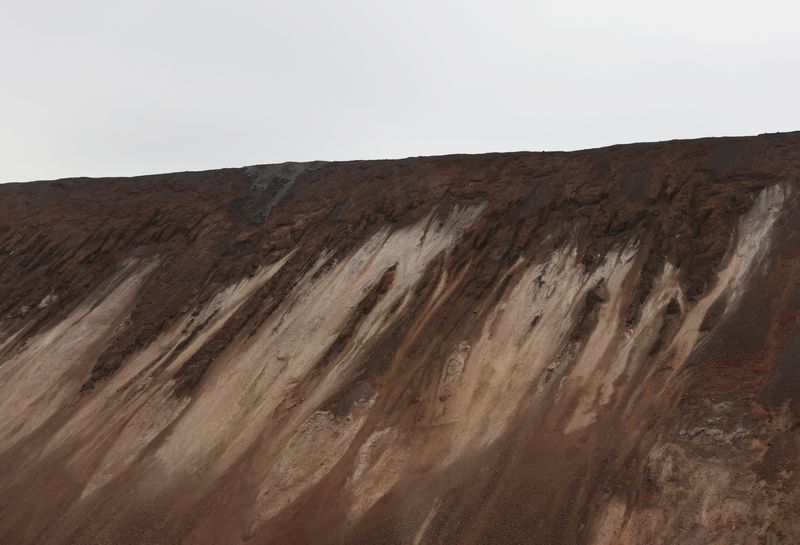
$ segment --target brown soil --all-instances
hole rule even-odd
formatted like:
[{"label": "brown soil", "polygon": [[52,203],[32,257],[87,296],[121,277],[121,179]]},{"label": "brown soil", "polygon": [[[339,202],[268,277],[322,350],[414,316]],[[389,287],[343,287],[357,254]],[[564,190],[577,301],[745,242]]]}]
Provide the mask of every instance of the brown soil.
[{"label": "brown soil", "polygon": [[522,153],[265,166],[120,179],[76,179],[0,185],[0,543],[354,543],[441,544],[532,543],[795,543],[800,537],[800,132],[749,137],[639,144],[568,153]]}]

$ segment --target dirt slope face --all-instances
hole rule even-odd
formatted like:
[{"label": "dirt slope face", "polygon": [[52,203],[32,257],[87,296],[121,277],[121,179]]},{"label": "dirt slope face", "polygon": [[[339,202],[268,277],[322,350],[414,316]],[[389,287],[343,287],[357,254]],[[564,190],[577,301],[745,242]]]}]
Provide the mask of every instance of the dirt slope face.
[{"label": "dirt slope face", "polygon": [[573,153],[525,153],[365,162],[292,164],[124,179],[81,179],[0,186],[0,543],[7,544],[488,544],[767,544],[800,542],[800,133],[623,146]]}]

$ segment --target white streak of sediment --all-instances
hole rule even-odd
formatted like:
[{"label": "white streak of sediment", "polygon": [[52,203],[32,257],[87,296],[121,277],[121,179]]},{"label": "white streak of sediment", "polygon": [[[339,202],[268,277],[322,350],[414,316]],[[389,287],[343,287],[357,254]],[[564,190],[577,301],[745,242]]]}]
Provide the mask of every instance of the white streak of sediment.
[{"label": "white streak of sediment", "polygon": [[[636,330],[633,335],[626,335],[625,326],[621,317],[623,313],[622,305],[627,302],[622,285],[632,266],[632,259],[621,254],[608,256],[602,267],[609,299],[599,306],[596,326],[584,344],[580,348],[580,352],[573,367],[568,374],[569,387],[580,392],[578,406],[566,426],[565,433],[570,433],[587,425],[594,421],[597,409],[609,401],[613,393],[615,380],[626,370],[630,352],[641,332]],[[640,327],[644,320],[639,320]]]},{"label": "white streak of sediment", "polygon": [[262,522],[267,520],[289,505],[310,487],[323,478],[332,468],[347,449],[363,423],[366,415],[362,410],[358,414],[338,417],[327,411],[316,411],[294,433],[277,456],[261,486],[261,490],[254,507],[254,512],[249,525],[248,532],[254,531]]},{"label": "white streak of sediment", "polygon": [[737,231],[737,244],[727,259],[723,269],[719,273],[715,284],[711,291],[692,307],[674,340],[672,346],[676,353],[675,361],[683,363],[701,339],[700,326],[710,306],[723,294],[727,295],[725,314],[736,311],[749,276],[760,264],[771,246],[771,232],[774,224],[778,217],[787,196],[787,191],[782,185],[775,185],[762,190],[752,208],[740,219]]},{"label": "white streak of sediment", "polygon": [[394,428],[384,428],[373,433],[360,447],[356,455],[355,466],[346,488],[352,500],[348,513],[349,519],[354,520],[358,518],[387,493],[399,482],[413,458],[412,451],[403,439],[403,434]]},{"label": "white streak of sediment", "polygon": [[[54,446],[66,441],[66,436],[82,431],[88,436],[82,448],[77,450],[74,459],[86,458],[93,446],[87,439],[92,435],[101,435],[99,430],[92,427],[99,421],[108,432],[117,434],[82,493],[82,497],[89,495],[128,467],[151,441],[179,416],[188,403],[188,398],[176,399],[172,394],[173,385],[170,376],[177,369],[226,323],[229,318],[262,286],[280,270],[289,258],[290,254],[277,262],[261,268],[254,275],[232,284],[221,291],[193,317],[188,314],[157,340],[140,353],[133,356],[106,385],[83,408],[50,444]],[[204,327],[159,377],[147,371],[155,363],[171,355],[176,346],[191,334],[194,328],[205,323]],[[111,419],[100,418],[104,414],[112,415]],[[133,400],[124,399],[132,393]]]},{"label": "white streak of sediment", "polygon": [[[255,442],[262,445],[255,453],[253,480],[263,479],[253,521],[256,525],[274,512],[267,504],[282,504],[294,497],[294,491],[276,500],[276,489],[270,468],[305,422],[336,387],[347,379],[348,366],[366,340],[386,327],[390,308],[421,278],[431,261],[453,244],[460,234],[481,213],[481,207],[457,208],[446,218],[439,220],[432,215],[418,224],[394,231],[383,229],[352,255],[316,276],[310,274],[301,279],[283,304],[248,341],[237,340],[222,355],[209,372],[203,386],[156,455],[157,462],[176,475],[213,474],[228,467]],[[274,412],[308,376],[309,372],[335,339],[349,315],[372,286],[396,263],[397,267],[393,284],[351,338],[349,345],[353,347],[324,369],[317,385],[309,397],[286,409],[285,420],[278,422]],[[340,424],[340,433],[347,437],[360,426],[360,420]],[[319,478],[316,473],[307,479],[297,479],[298,486],[310,486]],[[328,455],[334,461],[342,453],[333,448]],[[147,485],[157,490],[166,483],[153,481]],[[273,431],[261,443],[267,428]]]},{"label": "white streak of sediment", "polygon": [[425,519],[416,533],[414,538],[413,545],[419,545],[421,544],[428,529],[435,516],[438,514],[439,509],[441,505],[441,499],[437,498],[434,502],[429,511]]},{"label": "white streak of sediment", "polygon": [[[617,285],[631,266],[630,260],[623,262],[617,250],[609,254],[599,268],[589,275],[585,274],[574,248],[561,248],[553,253],[546,263],[531,266],[487,318],[482,335],[466,356],[450,355],[457,369],[442,378],[440,404],[432,425],[447,425],[452,439],[449,460],[453,460],[466,450],[490,444],[504,431],[510,419],[520,407],[525,396],[533,394],[537,383],[549,366],[555,374],[559,365],[571,363],[559,361],[559,356],[565,348],[575,317],[587,293],[603,278]],[[604,340],[597,337],[593,342],[592,352],[604,352]],[[585,372],[590,372],[591,358],[587,358]],[[537,315],[539,321],[530,326]]]},{"label": "white streak of sediment", "polygon": [[[639,364],[648,357],[647,353],[663,321],[664,308],[671,298],[681,301],[686,312],[683,321],[669,346],[662,349],[668,359],[648,374],[648,378],[659,368],[672,369],[674,374],[702,339],[699,328],[710,306],[723,294],[727,295],[726,313],[735,311],[750,274],[759,266],[770,247],[770,231],[779,214],[786,195],[782,186],[776,185],[762,191],[751,209],[740,220],[737,232],[737,243],[728,257],[713,287],[705,297],[688,308],[681,292],[677,271],[668,262],[643,306],[635,329],[620,337],[619,321],[607,322],[603,316],[589,343],[597,336],[607,338],[605,354],[593,354],[585,349],[576,372],[570,375],[570,381],[581,376],[582,388],[577,409],[568,422],[565,432],[574,432],[593,422],[602,406],[609,402],[614,383],[623,373],[633,373]],[[580,368],[592,361],[605,361],[605,368],[598,372],[581,372]],[[610,335],[602,326],[604,322],[610,323],[615,332]]]},{"label": "white streak of sediment", "polygon": [[156,260],[144,263],[133,260],[128,262],[110,282],[111,291],[106,294],[95,293],[60,323],[35,337],[25,349],[15,354],[0,367],[0,444],[6,448],[35,429],[77,395],[80,385],[86,378],[97,348],[125,318],[141,285],[157,264]]}]

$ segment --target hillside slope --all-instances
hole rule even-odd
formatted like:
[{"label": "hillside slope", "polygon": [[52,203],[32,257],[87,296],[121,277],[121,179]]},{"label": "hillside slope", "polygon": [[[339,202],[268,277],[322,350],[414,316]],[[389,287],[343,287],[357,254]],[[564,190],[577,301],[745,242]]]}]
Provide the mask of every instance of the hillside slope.
[{"label": "hillside slope", "polygon": [[0,543],[17,544],[531,544],[800,543],[800,133],[752,137],[641,144],[569,153],[521,153],[336,163],[287,164],[123,179],[76,179],[0,186]]}]

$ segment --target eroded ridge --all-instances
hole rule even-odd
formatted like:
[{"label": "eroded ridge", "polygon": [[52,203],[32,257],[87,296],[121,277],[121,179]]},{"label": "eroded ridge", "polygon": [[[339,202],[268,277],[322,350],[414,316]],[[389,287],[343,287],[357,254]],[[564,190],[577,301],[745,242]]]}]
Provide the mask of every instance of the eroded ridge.
[{"label": "eroded ridge", "polygon": [[368,162],[289,164],[121,180],[71,180],[0,186],[0,478],[0,543],[415,543],[786,543],[800,540],[798,469],[800,449],[800,386],[797,348],[800,325],[800,134],[613,147],[567,154],[502,154]]}]

